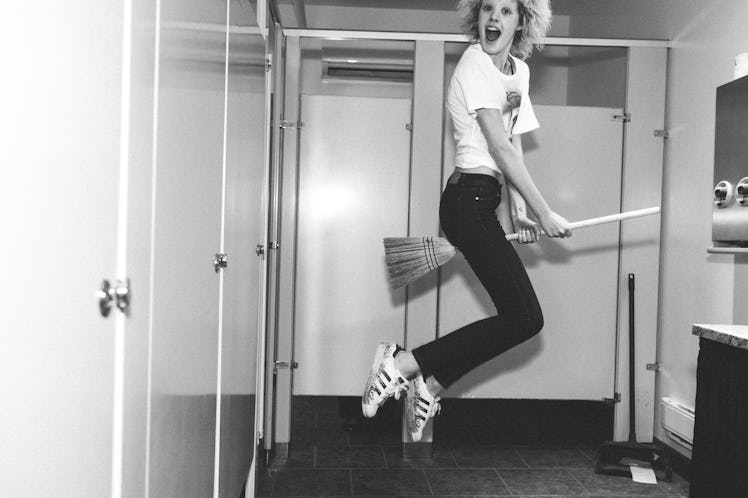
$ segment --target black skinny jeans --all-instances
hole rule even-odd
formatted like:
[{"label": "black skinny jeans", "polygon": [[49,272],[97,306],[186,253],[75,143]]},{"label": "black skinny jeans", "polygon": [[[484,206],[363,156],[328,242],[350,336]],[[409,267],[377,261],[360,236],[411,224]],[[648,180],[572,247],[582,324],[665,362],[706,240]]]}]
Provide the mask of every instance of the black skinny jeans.
[{"label": "black skinny jeans", "polygon": [[501,186],[494,177],[477,174],[461,174],[455,184],[453,176],[442,194],[440,206],[440,222],[444,233],[452,245],[460,250],[490,296],[498,312],[496,316],[477,321],[412,350],[424,378],[432,376],[445,388],[476,367],[536,335],[543,328],[543,315],[531,283],[519,257],[506,237],[495,213],[501,199]]}]

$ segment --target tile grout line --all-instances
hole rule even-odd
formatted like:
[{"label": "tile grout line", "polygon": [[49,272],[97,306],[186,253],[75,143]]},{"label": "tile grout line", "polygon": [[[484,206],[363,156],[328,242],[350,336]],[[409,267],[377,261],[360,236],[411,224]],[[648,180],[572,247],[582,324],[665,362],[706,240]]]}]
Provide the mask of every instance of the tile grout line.
[{"label": "tile grout line", "polygon": [[533,468],[529,465],[529,464],[521,454],[518,449],[512,449],[519,458],[526,466],[529,469]]},{"label": "tile grout line", "polygon": [[508,485],[502,476],[497,468],[492,469],[504,485],[506,489],[506,491],[510,494],[508,495],[513,497],[514,493]]},{"label": "tile grout line", "polygon": [[571,476],[573,480],[577,482],[585,492],[588,495],[592,495],[592,494],[571,472],[567,469],[563,469],[567,474]]},{"label": "tile grout line", "polygon": [[426,481],[429,491],[431,496],[435,496],[435,494],[431,485],[430,479],[428,477],[425,471],[425,469],[420,469],[421,472],[423,476]]},{"label": "tile grout line", "polygon": [[349,473],[349,480],[350,486],[351,496],[354,496],[353,480],[352,469],[350,468],[348,469]]}]

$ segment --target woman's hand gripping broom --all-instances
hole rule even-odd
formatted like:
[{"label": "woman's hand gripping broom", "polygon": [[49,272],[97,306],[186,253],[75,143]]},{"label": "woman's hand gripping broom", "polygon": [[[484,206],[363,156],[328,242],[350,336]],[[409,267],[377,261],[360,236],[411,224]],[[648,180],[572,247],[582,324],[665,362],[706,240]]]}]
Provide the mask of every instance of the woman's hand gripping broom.
[{"label": "woman's hand gripping broom", "polygon": [[[401,237],[399,238],[384,238],[385,253],[390,283],[393,288],[398,288],[414,281],[451,260],[458,250],[445,239],[438,237]],[[580,228],[621,221],[628,219],[652,215],[660,212],[660,207],[649,208],[578,221],[570,224],[572,229]],[[518,233],[506,235],[506,240],[518,240]]]}]

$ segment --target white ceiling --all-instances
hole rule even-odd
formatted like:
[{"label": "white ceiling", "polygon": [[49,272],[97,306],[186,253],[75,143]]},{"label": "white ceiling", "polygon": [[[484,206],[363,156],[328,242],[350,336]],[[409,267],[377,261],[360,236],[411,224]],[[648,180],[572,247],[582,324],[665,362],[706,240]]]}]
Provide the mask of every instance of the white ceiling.
[{"label": "white ceiling", "polygon": [[[413,32],[458,33],[459,29],[455,7],[458,0],[268,0],[285,28]],[[556,36],[647,39],[671,39],[670,18],[682,7],[681,0],[550,0],[555,19],[549,35]]]},{"label": "white ceiling", "polygon": [[[285,28],[398,31],[427,32],[456,32],[458,28],[455,12],[456,0],[271,0]],[[630,10],[646,6],[647,0],[637,2],[614,0],[552,0],[552,7],[555,15],[563,16],[616,15],[624,9]]]}]

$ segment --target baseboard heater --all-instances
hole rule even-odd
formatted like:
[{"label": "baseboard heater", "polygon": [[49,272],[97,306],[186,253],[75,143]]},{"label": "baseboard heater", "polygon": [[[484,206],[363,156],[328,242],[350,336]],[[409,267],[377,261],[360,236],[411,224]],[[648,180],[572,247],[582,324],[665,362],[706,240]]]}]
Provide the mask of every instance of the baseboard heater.
[{"label": "baseboard heater", "polygon": [[666,396],[661,399],[662,410],[661,415],[661,425],[665,430],[668,438],[689,450],[692,450],[695,415],[694,409],[683,405]]}]

